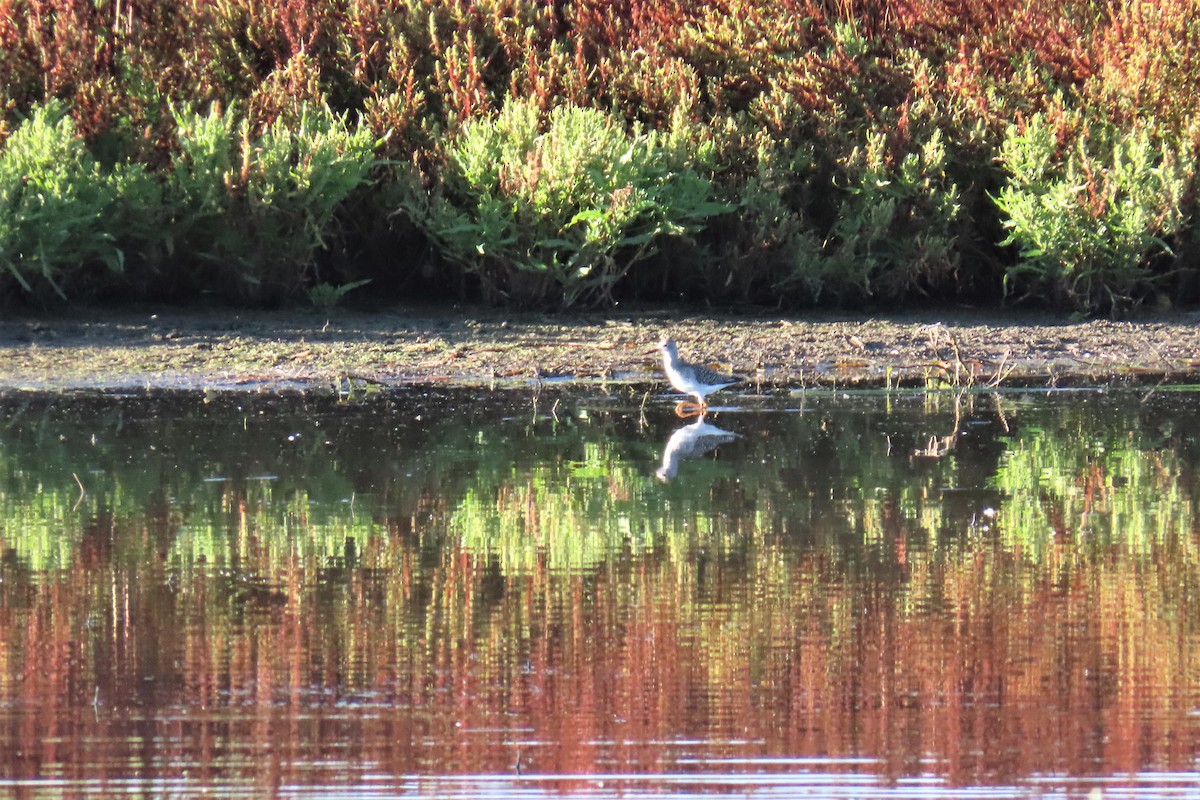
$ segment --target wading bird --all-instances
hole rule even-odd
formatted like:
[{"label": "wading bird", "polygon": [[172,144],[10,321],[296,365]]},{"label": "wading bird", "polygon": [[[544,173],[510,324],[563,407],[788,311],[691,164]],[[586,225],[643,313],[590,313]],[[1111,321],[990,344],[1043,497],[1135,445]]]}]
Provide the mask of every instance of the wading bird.
[{"label": "wading bird", "polygon": [[705,366],[687,362],[680,357],[676,343],[670,339],[663,339],[657,348],[662,352],[665,373],[672,386],[680,392],[696,397],[697,403],[681,402],[676,409],[678,416],[702,415],[707,410],[706,396],[712,392],[741,382],[742,379],[736,376],[719,373]]}]

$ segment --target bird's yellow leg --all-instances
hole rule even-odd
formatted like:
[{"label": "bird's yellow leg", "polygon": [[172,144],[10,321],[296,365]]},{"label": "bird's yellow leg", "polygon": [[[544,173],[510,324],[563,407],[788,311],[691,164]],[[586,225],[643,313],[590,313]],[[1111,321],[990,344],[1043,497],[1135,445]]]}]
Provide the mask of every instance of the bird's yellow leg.
[{"label": "bird's yellow leg", "polygon": [[681,418],[687,418],[701,416],[705,413],[706,408],[706,404],[700,404],[689,401],[680,401],[675,408],[676,415]]}]

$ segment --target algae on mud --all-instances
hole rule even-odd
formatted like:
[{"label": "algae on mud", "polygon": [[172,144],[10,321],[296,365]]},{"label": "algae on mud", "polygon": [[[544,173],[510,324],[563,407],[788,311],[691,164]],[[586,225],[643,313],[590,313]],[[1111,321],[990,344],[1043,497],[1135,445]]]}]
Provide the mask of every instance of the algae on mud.
[{"label": "algae on mud", "polygon": [[338,310],[327,313],[159,310],[11,316],[0,322],[0,389],[181,388],[272,390],[309,389],[356,384],[394,386],[419,383],[510,384],[555,379],[632,382],[662,380],[653,344],[669,333],[689,359],[715,362],[747,377],[751,388],[819,386],[884,386],[1090,385],[1167,380],[1187,383],[1200,378],[1200,313],[1147,316],[1131,322],[1103,320],[1069,322],[1043,314],[997,314],[957,310],[877,317],[825,314],[794,317],[758,311],[740,315],[651,310],[618,313],[562,314],[507,313],[493,308],[420,307],[369,313]]}]

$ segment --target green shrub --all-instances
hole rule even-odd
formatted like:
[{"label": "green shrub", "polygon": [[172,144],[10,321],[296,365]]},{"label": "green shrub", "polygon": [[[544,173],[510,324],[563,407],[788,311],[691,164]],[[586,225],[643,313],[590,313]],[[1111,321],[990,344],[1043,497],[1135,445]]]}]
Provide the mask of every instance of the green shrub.
[{"label": "green shrub", "polygon": [[0,155],[0,295],[19,287],[27,292],[42,294],[48,289],[65,298],[84,273],[98,265],[119,273],[123,267],[123,256],[108,220],[120,188],[138,186],[138,173],[122,169],[116,176],[105,173],[94,160],[62,105],[52,103],[38,107],[8,138]]},{"label": "green shrub", "polygon": [[959,186],[948,174],[947,152],[940,132],[934,130],[924,141],[907,152],[891,153],[886,133],[872,133],[839,164],[832,179],[833,199],[828,192],[812,192],[813,202],[833,207],[833,221],[821,236],[813,226],[829,212],[814,206],[804,217],[811,225],[798,233],[793,243],[793,271],[780,286],[786,291],[799,289],[803,297],[814,299],[827,294],[841,299],[872,297],[894,301],[931,287],[946,288],[958,264],[956,224],[961,211]]},{"label": "green shrub", "polygon": [[1117,310],[1139,297],[1161,276],[1148,266],[1153,255],[1170,252],[1163,239],[1179,232],[1185,220],[1183,199],[1194,176],[1194,159],[1186,147],[1161,140],[1144,127],[1125,132],[1105,124],[1087,125],[1074,143],[1060,151],[1057,134],[1041,115],[1034,115],[1025,127],[1011,126],[999,157],[1011,177],[996,199],[1009,233],[1003,244],[1019,247],[1021,261],[1006,274],[1006,291],[1050,292],[1057,301],[1083,312]]},{"label": "green shrub", "polygon": [[[467,293],[480,283],[496,298],[552,304],[604,301],[614,290],[718,302],[909,301],[921,294],[995,302],[1010,294],[1038,293],[1079,309],[1118,306],[1168,287],[1155,279],[1176,266],[1175,300],[1195,300],[1194,261],[1160,255],[1195,238],[1178,220],[1196,201],[1192,159],[1200,136],[1200,23],[1195,0],[1101,3],[1094,0],[882,3],[739,0],[651,3],[501,1],[383,3],[373,0],[190,3],[0,1],[0,146],[47,97],[68,100],[75,127],[49,172],[6,166],[0,291],[82,294],[97,286],[187,299],[204,292],[246,302],[304,299],[306,288],[372,277],[372,294],[445,289],[395,279],[391,253],[417,240],[409,223],[418,224],[455,266],[451,290]],[[1040,110],[1055,132],[1049,146],[1005,130]],[[411,169],[376,175],[378,193],[348,192],[380,154]],[[359,112],[384,143],[375,148],[343,115]],[[738,214],[717,215],[713,196],[737,202]],[[61,113],[43,124],[40,136],[60,135]],[[170,111],[216,104],[237,114]],[[379,269],[361,272],[366,246]],[[1143,138],[1118,144],[1124,130]],[[28,130],[18,148],[36,146]]]},{"label": "green shrub", "polygon": [[491,295],[522,303],[556,300],[563,305],[610,300],[612,287],[635,264],[650,254],[658,236],[677,236],[696,231],[704,220],[726,207],[710,200],[711,183],[699,170],[706,153],[678,115],[667,133],[626,132],[623,122],[597,110],[562,105],[550,113],[543,133],[536,103],[511,99],[497,116],[468,123],[449,147],[449,161],[440,194],[428,208],[410,208],[449,258],[480,278]]},{"label": "green shrub", "polygon": [[330,311],[337,307],[343,298],[351,291],[371,283],[370,279],[364,279],[336,286],[328,283],[320,283],[308,289],[308,296],[312,309],[316,311]]},{"label": "green shrub", "polygon": [[326,108],[304,107],[294,120],[277,120],[258,136],[253,135],[248,121],[214,107],[207,115],[188,110],[175,112],[180,150],[168,179],[167,196],[173,212],[167,235],[167,250],[185,261],[192,259],[198,285],[238,300],[270,301],[297,296],[308,281],[316,253],[325,246],[337,209],[356,188],[366,183],[374,162],[374,139],[364,125],[353,128]]}]

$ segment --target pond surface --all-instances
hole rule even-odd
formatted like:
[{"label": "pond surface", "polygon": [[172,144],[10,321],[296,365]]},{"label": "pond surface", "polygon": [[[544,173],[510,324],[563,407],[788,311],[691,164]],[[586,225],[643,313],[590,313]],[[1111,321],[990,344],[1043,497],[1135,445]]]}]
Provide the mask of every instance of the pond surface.
[{"label": "pond surface", "polygon": [[1185,392],[842,395],[830,392],[737,398],[698,423],[673,416],[673,398],[599,386],[588,392],[413,391],[353,398],[210,393],[126,397],[0,395],[0,796],[501,797],[704,795],[774,797],[1195,797],[1200,788],[1200,395]]}]

